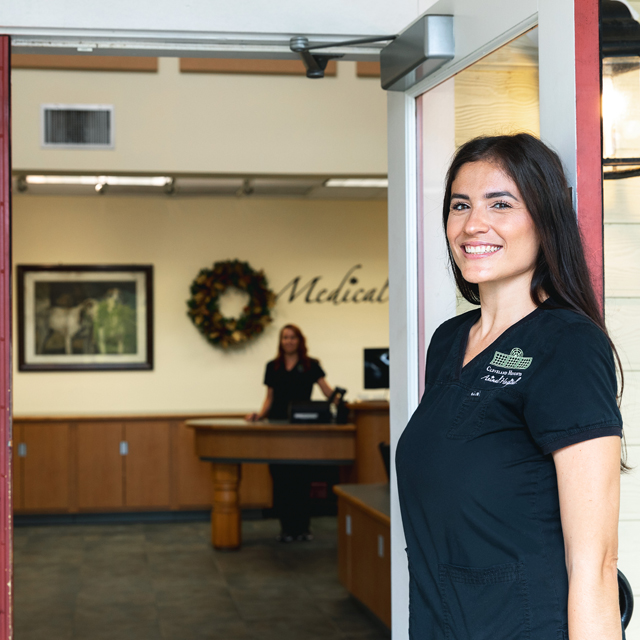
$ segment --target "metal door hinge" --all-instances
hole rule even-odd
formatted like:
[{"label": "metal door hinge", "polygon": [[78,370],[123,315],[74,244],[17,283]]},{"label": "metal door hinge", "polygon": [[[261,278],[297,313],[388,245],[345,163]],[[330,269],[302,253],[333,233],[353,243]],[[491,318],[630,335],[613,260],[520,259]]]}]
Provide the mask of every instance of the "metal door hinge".
[{"label": "metal door hinge", "polygon": [[124,441],[120,441],[120,455],[124,456],[129,454],[128,453],[128,442]]},{"label": "metal door hinge", "polygon": [[27,447],[26,443],[19,443],[18,446],[18,456],[21,457],[26,457],[27,453]]}]

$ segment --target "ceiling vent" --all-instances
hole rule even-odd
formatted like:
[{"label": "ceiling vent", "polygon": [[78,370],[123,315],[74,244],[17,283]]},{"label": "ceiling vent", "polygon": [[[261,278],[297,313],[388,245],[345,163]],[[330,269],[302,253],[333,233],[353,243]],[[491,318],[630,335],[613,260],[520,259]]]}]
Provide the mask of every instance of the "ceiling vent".
[{"label": "ceiling vent", "polygon": [[70,105],[51,104],[42,106],[42,146],[46,148],[105,149],[114,147],[114,109],[112,105]]}]

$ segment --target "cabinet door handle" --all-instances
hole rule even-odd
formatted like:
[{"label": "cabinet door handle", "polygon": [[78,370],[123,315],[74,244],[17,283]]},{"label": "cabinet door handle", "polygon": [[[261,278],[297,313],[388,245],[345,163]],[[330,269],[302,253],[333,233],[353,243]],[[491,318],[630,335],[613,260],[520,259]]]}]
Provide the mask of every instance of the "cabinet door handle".
[{"label": "cabinet door handle", "polygon": [[128,455],[128,442],[124,441],[120,441],[120,455],[124,456]]},{"label": "cabinet door handle", "polygon": [[27,447],[26,443],[19,443],[18,446],[18,456],[21,457],[26,457],[27,455]]},{"label": "cabinet door handle", "polygon": [[378,555],[380,558],[384,558],[384,546],[385,548],[384,540],[384,536],[379,534],[378,537]]},{"label": "cabinet door handle", "polygon": [[346,535],[351,536],[352,532],[352,530],[351,515],[347,514],[345,518],[345,523]]}]

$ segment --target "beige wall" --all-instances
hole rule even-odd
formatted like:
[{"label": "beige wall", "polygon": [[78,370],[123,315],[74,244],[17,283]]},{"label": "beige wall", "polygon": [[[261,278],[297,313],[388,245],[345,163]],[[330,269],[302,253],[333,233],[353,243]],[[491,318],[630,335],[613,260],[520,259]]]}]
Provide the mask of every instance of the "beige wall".
[{"label": "beige wall", "polygon": [[317,286],[336,287],[350,267],[360,263],[362,267],[355,275],[364,288],[381,288],[387,277],[386,202],[232,198],[123,197],[108,195],[89,197],[14,196],[14,264],[110,264],[125,263],[154,264],[155,276],[155,368],[152,372],[14,373],[14,409],[16,414],[96,414],[184,412],[257,409],[263,398],[262,378],[265,363],[275,355],[279,326],[291,321],[300,325],[308,338],[311,355],[320,358],[330,383],[348,387],[351,398],[362,389],[363,347],[388,346],[388,304],[306,304],[301,297],[291,303],[282,298],[275,307],[275,321],[262,336],[241,350],[225,352],[208,344],[185,315],[190,283],[200,270],[218,260],[245,259],[256,269],[264,269],[273,290],[280,291],[294,276],[302,275],[302,284],[316,276],[323,276]]},{"label": "beige wall", "polygon": [[[13,166],[15,171],[66,170],[105,172],[157,172],[161,174],[187,172],[281,174],[386,174],[386,97],[377,78],[356,78],[356,62],[339,62],[337,76],[314,81],[302,76],[207,74],[180,73],[178,58],[160,58],[159,73],[16,70],[12,73],[13,127]],[[50,103],[73,104],[113,104],[115,108],[115,150],[54,150],[41,148],[40,105]]]}]

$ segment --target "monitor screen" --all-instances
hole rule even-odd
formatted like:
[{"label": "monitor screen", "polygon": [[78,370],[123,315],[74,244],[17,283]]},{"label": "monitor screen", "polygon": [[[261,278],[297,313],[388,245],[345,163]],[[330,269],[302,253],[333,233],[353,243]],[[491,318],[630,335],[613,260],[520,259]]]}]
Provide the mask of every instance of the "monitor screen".
[{"label": "monitor screen", "polygon": [[389,348],[366,348],[364,351],[364,389],[389,389]]}]

